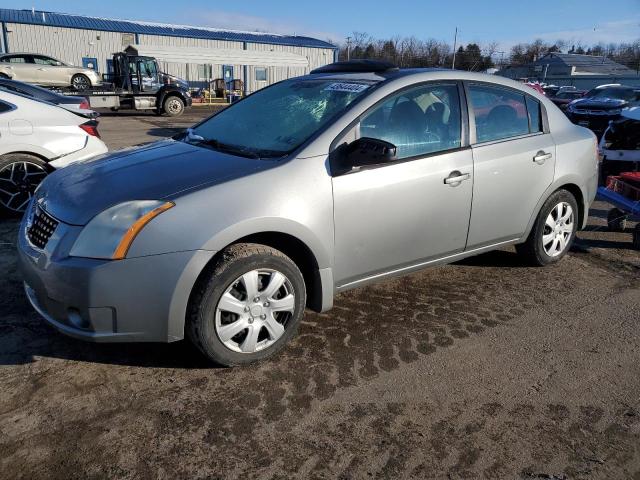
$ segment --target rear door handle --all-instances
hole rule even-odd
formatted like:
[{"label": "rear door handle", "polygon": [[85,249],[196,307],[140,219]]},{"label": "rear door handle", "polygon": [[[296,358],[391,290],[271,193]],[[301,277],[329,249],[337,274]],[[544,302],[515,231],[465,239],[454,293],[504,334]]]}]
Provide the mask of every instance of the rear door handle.
[{"label": "rear door handle", "polygon": [[546,160],[550,159],[552,156],[552,154],[539,150],[533,158],[534,162],[540,165],[544,164]]},{"label": "rear door handle", "polygon": [[444,183],[453,187],[458,186],[461,182],[470,178],[470,173],[464,173],[464,174],[459,171],[452,171],[448,177],[444,179]]}]

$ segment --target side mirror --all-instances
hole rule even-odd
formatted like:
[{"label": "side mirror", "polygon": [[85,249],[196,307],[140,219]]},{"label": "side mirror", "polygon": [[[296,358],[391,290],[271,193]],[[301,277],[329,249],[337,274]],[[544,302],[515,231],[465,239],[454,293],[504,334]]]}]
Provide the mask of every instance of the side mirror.
[{"label": "side mirror", "polygon": [[366,137],[361,137],[345,147],[345,159],[350,166],[355,167],[382,164],[391,162],[397,159],[397,148],[393,143],[378,139]]}]

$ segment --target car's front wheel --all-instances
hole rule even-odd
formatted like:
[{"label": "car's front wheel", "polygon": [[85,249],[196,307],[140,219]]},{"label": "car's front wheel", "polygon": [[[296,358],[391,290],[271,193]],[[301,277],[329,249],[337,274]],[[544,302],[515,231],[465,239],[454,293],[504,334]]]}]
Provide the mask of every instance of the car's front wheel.
[{"label": "car's front wheel", "polygon": [[179,97],[175,95],[171,95],[164,100],[163,105],[163,112],[167,115],[173,117],[180,116],[183,112],[185,108],[185,104]]},{"label": "car's front wheel", "polygon": [[270,357],[280,350],[295,334],[303,315],[306,301],[305,283],[302,275],[295,263],[280,251],[263,245],[253,244],[236,244],[223,251],[220,258],[195,288],[190,304],[186,333],[191,341],[210,359],[220,365],[229,366],[247,364]]},{"label": "car's front wheel", "polygon": [[549,197],[541,209],[529,236],[524,244],[515,245],[517,250],[530,265],[543,266],[559,261],[566,255],[575,239],[578,223],[578,207],[574,196],[568,190],[558,190]]},{"label": "car's front wheel", "polygon": [[21,215],[25,210],[38,185],[49,174],[49,169],[46,163],[40,158],[30,155],[22,153],[14,153],[0,156],[0,208],[5,214],[14,215]]}]

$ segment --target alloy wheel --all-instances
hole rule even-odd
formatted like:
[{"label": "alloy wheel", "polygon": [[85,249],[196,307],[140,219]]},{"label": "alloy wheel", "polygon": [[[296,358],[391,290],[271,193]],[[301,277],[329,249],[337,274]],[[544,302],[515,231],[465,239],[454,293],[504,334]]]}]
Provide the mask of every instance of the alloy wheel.
[{"label": "alloy wheel", "polygon": [[5,165],[0,171],[0,205],[14,212],[23,212],[34,193],[36,188],[39,184],[47,175],[47,171],[40,165],[26,161],[15,162]]},{"label": "alloy wheel", "polygon": [[288,278],[280,272],[272,269],[260,269],[250,271],[237,278],[224,292],[217,305],[215,315],[215,330],[221,342],[232,351],[243,353],[254,353],[269,347],[275,343],[284,333],[295,309],[295,293],[292,285]]},{"label": "alloy wheel", "polygon": [[89,83],[86,77],[80,75],[73,78],[72,83],[73,87],[77,90],[85,90],[89,88]]},{"label": "alloy wheel", "polygon": [[551,257],[555,257],[563,253],[570,242],[574,229],[574,213],[570,204],[566,202],[559,202],[550,212],[545,222],[542,240],[543,246],[545,253]]}]

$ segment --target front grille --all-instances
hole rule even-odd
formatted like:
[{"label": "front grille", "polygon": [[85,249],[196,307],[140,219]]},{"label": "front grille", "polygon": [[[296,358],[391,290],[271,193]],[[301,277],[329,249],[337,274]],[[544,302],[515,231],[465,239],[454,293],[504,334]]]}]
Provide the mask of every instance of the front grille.
[{"label": "front grille", "polygon": [[57,221],[38,206],[34,205],[34,210],[32,220],[27,229],[27,235],[31,243],[35,246],[42,249],[46,247],[48,241],[58,225]]}]

